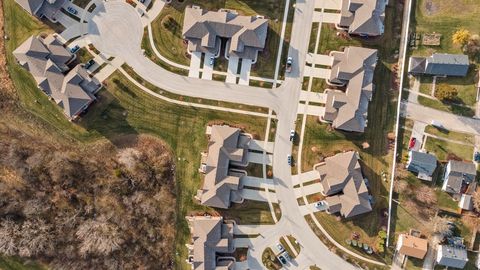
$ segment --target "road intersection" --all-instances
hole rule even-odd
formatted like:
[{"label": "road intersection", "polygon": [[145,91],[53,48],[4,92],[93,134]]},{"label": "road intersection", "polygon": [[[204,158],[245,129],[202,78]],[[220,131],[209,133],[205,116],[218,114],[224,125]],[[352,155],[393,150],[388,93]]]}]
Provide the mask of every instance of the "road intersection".
[{"label": "road intersection", "polygon": [[121,58],[126,63],[140,76],[145,80],[158,87],[175,94],[207,99],[221,100],[225,101],[269,108],[276,113],[277,121],[273,159],[273,170],[276,193],[282,212],[282,218],[276,225],[263,232],[260,237],[253,240],[248,256],[248,265],[250,269],[263,269],[261,258],[263,250],[277,241],[282,236],[289,234],[294,236],[302,246],[302,251],[294,262],[293,269],[303,269],[311,265],[316,265],[324,269],[354,269],[356,268],[329,250],[314,233],[300,211],[294,191],[291,170],[287,164],[286,157],[291,153],[292,143],[289,139],[290,130],[294,129],[299,103],[304,70],[315,6],[315,1],[304,1],[300,0],[296,2],[289,53],[295,61],[291,73],[287,74],[285,79],[280,87],[272,89],[261,88],[186,77],[169,72],[153,62],[142,54],[141,44],[144,28],[141,18],[137,11],[123,1],[110,0],[102,3],[100,7],[96,8],[92,17],[88,24],[88,32],[87,37],[99,51],[107,55]]}]

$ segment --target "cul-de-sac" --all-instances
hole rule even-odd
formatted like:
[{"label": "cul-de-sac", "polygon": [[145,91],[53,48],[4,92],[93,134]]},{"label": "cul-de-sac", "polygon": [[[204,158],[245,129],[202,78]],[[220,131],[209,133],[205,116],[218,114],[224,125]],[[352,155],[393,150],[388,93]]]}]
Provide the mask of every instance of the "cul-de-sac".
[{"label": "cul-de-sac", "polygon": [[163,270],[402,270],[480,269],[480,21],[480,0],[1,0],[0,11],[0,270],[155,269]]}]

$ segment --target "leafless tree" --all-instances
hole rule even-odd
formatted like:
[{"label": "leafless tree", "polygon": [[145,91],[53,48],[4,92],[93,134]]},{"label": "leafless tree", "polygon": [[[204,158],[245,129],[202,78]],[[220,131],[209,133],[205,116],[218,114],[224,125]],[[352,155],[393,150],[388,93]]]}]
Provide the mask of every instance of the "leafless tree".
[{"label": "leafless tree", "polygon": [[476,189],[478,190],[473,194],[473,205],[475,209],[479,212],[480,212],[480,189]]},{"label": "leafless tree", "polygon": [[446,217],[442,217],[437,215],[432,218],[431,219],[431,225],[435,233],[438,233],[444,237],[448,237],[452,235],[453,233],[450,219]]},{"label": "leafless tree", "polygon": [[415,195],[416,199],[420,202],[422,202],[430,206],[436,203],[437,200],[436,195],[432,188],[428,187],[429,186],[422,185],[422,186],[416,189],[415,190]]},{"label": "leafless tree", "polygon": [[18,239],[21,234],[20,231],[20,226],[11,219],[2,219],[0,222],[0,253],[8,255],[13,256],[18,254]]},{"label": "leafless tree", "polygon": [[33,219],[27,220],[22,224],[21,237],[19,244],[19,255],[24,257],[28,257],[35,256],[40,254],[44,254],[51,255],[54,250],[54,241],[53,236],[51,233],[52,226],[50,224],[46,224],[44,220],[36,218],[37,219]]},{"label": "leafless tree", "polygon": [[77,238],[80,240],[80,253],[84,256],[89,254],[104,255],[108,255],[114,251],[120,249],[121,245],[124,241],[116,225],[110,222],[103,216],[95,220],[88,220],[81,224],[78,229],[76,233]]}]

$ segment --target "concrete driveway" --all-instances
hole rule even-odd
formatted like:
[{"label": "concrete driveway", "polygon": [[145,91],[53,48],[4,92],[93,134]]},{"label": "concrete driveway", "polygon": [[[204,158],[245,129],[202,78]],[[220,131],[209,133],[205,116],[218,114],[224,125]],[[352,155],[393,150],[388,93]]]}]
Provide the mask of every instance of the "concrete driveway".
[{"label": "concrete driveway", "polygon": [[306,205],[300,206],[300,210],[302,215],[307,215],[311,213],[311,212],[315,213],[316,212],[325,211],[328,209],[328,205],[325,204],[321,206],[317,207],[316,208],[315,203],[311,203]]},{"label": "concrete driveway", "polygon": [[316,11],[315,10],[313,20],[314,22],[327,23],[337,24],[340,22],[341,18],[341,14],[339,13],[333,13]]},{"label": "concrete driveway", "polygon": [[300,99],[301,101],[305,101],[308,100],[309,102],[325,104],[326,102],[326,94],[317,92],[305,91],[302,90],[300,94]]},{"label": "concrete driveway", "polygon": [[191,54],[191,58],[189,72],[188,76],[194,78],[199,78],[201,61],[202,53],[200,52],[192,52]]},{"label": "concrete driveway", "polygon": [[341,0],[315,0],[315,9],[321,9],[321,8],[333,10],[341,10],[342,2]]},{"label": "concrete driveway", "polygon": [[318,106],[314,105],[310,105],[306,106],[305,104],[299,104],[298,107],[298,114],[304,114],[315,116],[320,116],[324,115],[325,111],[325,107]]},{"label": "concrete driveway", "polygon": [[297,184],[309,182],[314,180],[319,179],[319,172],[315,170],[312,170],[310,171],[295,175],[292,176],[292,181],[293,185],[297,185]]},{"label": "concrete driveway", "polygon": [[306,196],[314,194],[319,193],[323,190],[323,186],[319,183],[315,183],[301,187],[295,189],[295,194],[297,198],[301,197],[304,195]]},{"label": "concrete driveway", "polygon": [[307,63],[319,65],[330,66],[334,65],[333,64],[334,59],[333,57],[328,55],[318,54],[308,53],[306,59]]},{"label": "concrete driveway", "polygon": [[204,61],[203,64],[202,79],[211,80],[213,75],[213,66],[214,61],[211,65],[210,62],[212,58],[215,59],[213,54],[211,53],[205,53]]},{"label": "concrete driveway", "polygon": [[249,85],[250,73],[252,62],[252,60],[248,59],[242,59],[240,76],[239,80],[239,84],[244,85]]},{"label": "concrete driveway", "polygon": [[[243,188],[241,191],[241,194],[244,199],[249,200],[265,202],[268,202],[267,195],[265,191],[256,190],[247,188]],[[270,192],[269,196],[272,203],[278,203],[277,196],[276,198],[275,193]]]},{"label": "concrete driveway", "polygon": [[273,179],[266,179],[257,177],[249,176],[242,176],[240,180],[240,183],[245,186],[251,187],[264,189],[266,188],[274,190],[275,189],[275,185],[274,184]]},{"label": "concrete driveway", "polygon": [[239,61],[239,58],[234,56],[230,56],[228,64],[227,74],[226,81],[227,83],[231,83],[236,84],[237,82],[237,77],[238,73],[237,73]]},{"label": "concrete driveway", "polygon": [[321,68],[316,68],[308,66],[305,66],[305,71],[304,76],[310,77],[314,77],[319,78],[326,79],[330,78],[331,69]]}]

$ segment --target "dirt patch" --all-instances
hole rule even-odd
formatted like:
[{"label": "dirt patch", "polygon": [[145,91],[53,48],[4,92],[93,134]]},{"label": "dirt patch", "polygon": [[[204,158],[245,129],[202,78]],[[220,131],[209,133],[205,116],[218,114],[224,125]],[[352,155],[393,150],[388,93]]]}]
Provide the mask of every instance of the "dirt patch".
[{"label": "dirt patch", "polygon": [[4,113],[9,110],[13,107],[15,103],[16,97],[13,84],[11,80],[7,69],[7,65],[5,45],[4,19],[3,6],[3,1],[0,1],[0,62],[0,110]]},{"label": "dirt patch", "polygon": [[426,15],[431,16],[433,16],[438,12],[438,8],[437,4],[433,3],[433,1],[431,0],[426,0],[424,6],[425,4],[425,11]]}]

